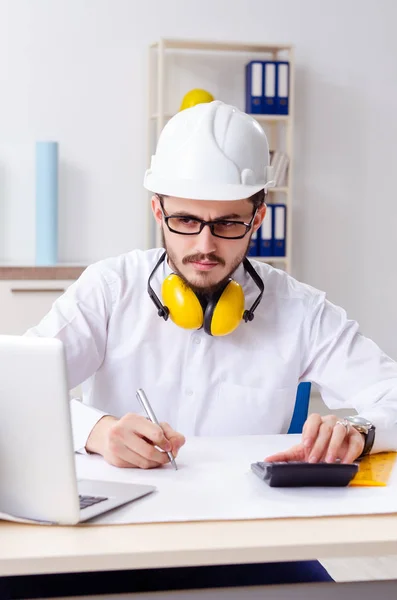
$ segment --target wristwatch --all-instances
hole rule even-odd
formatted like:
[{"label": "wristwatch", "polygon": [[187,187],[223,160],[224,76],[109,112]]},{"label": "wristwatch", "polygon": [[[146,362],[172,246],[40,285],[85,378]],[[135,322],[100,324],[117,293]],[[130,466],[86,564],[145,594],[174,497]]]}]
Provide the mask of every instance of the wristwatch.
[{"label": "wristwatch", "polygon": [[361,454],[358,458],[360,458],[370,453],[372,449],[374,443],[375,437],[375,426],[371,422],[364,418],[359,416],[347,416],[345,418],[349,425],[364,435],[364,448]]}]

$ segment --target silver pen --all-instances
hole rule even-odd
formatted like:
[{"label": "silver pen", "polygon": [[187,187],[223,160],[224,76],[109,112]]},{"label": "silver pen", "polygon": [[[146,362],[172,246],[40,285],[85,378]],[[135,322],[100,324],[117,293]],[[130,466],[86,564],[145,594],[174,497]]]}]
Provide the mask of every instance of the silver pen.
[{"label": "silver pen", "polygon": [[[150,421],[157,425],[161,427],[155,415],[147,397],[143,389],[139,388],[136,392],[136,395],[138,400],[146,413],[146,414]],[[177,470],[177,466],[171,451],[167,452],[167,453],[169,459],[175,470]]]}]

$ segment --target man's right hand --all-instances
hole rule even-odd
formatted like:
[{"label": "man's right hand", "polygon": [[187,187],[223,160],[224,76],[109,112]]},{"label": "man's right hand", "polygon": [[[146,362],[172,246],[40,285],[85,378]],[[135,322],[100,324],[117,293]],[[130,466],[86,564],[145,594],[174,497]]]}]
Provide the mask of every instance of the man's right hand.
[{"label": "man's right hand", "polygon": [[[108,463],[118,467],[136,467],[146,469],[158,467],[170,461],[166,452],[171,451],[175,458],[179,450],[186,443],[183,435],[173,430],[167,423],[161,423],[160,427],[139,414],[128,413],[120,419],[110,416],[103,416],[93,428],[88,438],[86,446],[87,452],[101,454]],[[156,446],[164,451],[162,452],[154,446]]]}]

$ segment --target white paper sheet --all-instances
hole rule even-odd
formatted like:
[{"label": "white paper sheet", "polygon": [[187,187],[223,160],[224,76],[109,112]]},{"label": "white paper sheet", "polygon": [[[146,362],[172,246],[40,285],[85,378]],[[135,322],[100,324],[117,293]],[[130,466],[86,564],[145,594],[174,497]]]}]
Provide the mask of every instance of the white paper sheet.
[{"label": "white paper sheet", "polygon": [[50,523],[38,521],[36,520],[26,519],[14,516],[7,513],[0,512],[0,520],[4,520],[13,522],[31,524],[50,524]]},{"label": "white paper sheet", "polygon": [[169,465],[155,470],[121,469],[108,465],[101,457],[80,455],[76,457],[78,478],[151,484],[156,486],[157,492],[94,519],[86,524],[109,524],[209,520],[226,520],[324,516],[397,512],[397,467],[387,487],[317,488],[271,488],[251,472],[250,464],[262,460],[269,454],[287,448],[298,441],[300,436],[254,436],[227,438],[189,438],[177,457],[178,472]]}]

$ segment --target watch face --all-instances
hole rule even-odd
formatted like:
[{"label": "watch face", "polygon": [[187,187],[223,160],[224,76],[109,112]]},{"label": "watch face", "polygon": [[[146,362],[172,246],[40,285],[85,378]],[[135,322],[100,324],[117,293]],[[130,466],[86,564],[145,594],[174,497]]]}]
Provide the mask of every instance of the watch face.
[{"label": "watch face", "polygon": [[350,416],[345,418],[353,425],[356,425],[360,427],[370,428],[372,427],[372,423],[364,418],[359,416]]}]

